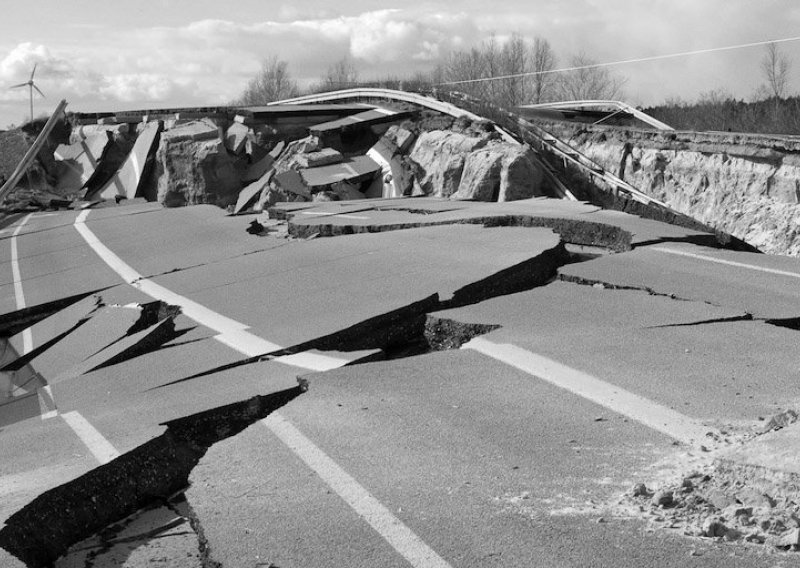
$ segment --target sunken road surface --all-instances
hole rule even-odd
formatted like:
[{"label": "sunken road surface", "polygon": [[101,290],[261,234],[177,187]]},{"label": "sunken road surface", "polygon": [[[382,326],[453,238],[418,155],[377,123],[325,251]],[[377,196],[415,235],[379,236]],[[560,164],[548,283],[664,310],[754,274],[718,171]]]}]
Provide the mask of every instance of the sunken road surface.
[{"label": "sunken road surface", "polygon": [[176,566],[504,566],[731,566],[772,566],[792,563],[797,507],[794,414],[800,396],[796,352],[800,261],[723,249],[712,235],[572,202],[541,199],[496,204],[417,199],[282,205],[259,219],[261,233],[247,233],[252,217],[231,217],[208,205],[169,210],[153,204],[13,217],[0,228],[0,333],[6,339],[0,429],[0,558],[4,566],[144,566],[157,560]]}]

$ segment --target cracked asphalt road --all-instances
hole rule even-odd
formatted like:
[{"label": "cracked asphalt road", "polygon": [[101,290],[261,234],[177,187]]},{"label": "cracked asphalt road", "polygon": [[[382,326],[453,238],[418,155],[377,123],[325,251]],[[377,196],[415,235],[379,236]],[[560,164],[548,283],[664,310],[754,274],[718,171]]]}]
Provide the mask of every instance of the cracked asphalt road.
[{"label": "cracked asphalt road", "polygon": [[[314,223],[391,226],[415,218],[426,223],[499,215],[543,218],[542,228],[454,225],[299,241],[247,235],[247,218],[231,218],[208,206],[168,211],[146,204],[93,211],[85,222],[100,241],[140,274],[175,292],[248,326],[251,334],[283,346],[305,343],[438,294],[441,299],[480,280],[490,282],[459,307],[433,314],[460,322],[500,325],[483,339],[549,358],[614,390],[624,390],[730,436],[748,430],[766,415],[799,403],[794,329],[770,325],[757,318],[794,318],[799,261],[704,248],[712,237],[578,204],[540,200],[501,204],[461,204],[453,211],[432,200],[414,200],[415,211],[430,206],[431,214],[359,208],[358,219],[338,217],[341,205],[320,205]],[[455,566],[485,564],[501,566],[730,566],[772,566],[785,561],[758,548],[728,545],[667,532],[650,533],[642,520],[613,517],[604,506],[636,481],[648,479],[654,465],[696,448],[676,447],[671,437],[639,423],[629,408],[602,406],[492,357],[465,349],[340,368],[310,375],[310,388],[279,414],[301,437],[281,438],[280,422],[254,425],[211,446],[191,474],[187,498],[202,533],[204,553],[184,557],[186,567],[219,560],[224,567],[273,562],[279,566],[380,565]],[[77,412],[120,453],[128,452],[164,433],[164,422],[291,387],[310,368],[273,361],[254,362],[205,375],[203,371],[243,360],[243,353],[213,339],[219,332],[182,315],[174,323],[185,334],[148,353],[53,385],[53,395],[60,413]],[[121,279],[74,230],[75,212],[31,217],[18,237],[20,279],[28,306],[110,285],[102,294],[105,304],[142,303],[153,300]],[[97,468],[97,460],[62,419],[33,417],[3,425],[0,519],[6,520],[38,495]],[[500,284],[537,264],[526,262],[559,245],[555,231],[569,231],[571,242],[602,246],[588,220],[627,233],[635,250],[560,267],[560,272],[596,286],[558,281],[553,266],[543,267],[542,281],[511,295]],[[73,320],[76,309],[63,311],[33,330],[34,343]],[[0,305],[5,313],[15,310],[15,287],[8,270],[2,270]],[[0,262],[12,265],[7,235],[0,242]],[[648,288],[657,293],[611,289],[611,285]],[[659,246],[690,253],[693,257],[659,251]],[[750,313],[754,320],[717,321]]]}]

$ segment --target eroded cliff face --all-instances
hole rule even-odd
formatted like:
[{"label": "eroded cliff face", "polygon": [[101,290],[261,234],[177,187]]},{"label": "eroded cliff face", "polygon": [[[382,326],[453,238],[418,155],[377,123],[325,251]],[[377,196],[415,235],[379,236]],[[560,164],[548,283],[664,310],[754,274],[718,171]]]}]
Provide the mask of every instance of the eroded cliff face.
[{"label": "eroded cliff face", "polygon": [[547,124],[546,128],[609,171],[622,177],[627,182],[678,211],[722,231],[728,232],[767,253],[799,256],[800,249],[800,141],[774,137],[721,133],[660,132],[615,129],[596,126]]}]

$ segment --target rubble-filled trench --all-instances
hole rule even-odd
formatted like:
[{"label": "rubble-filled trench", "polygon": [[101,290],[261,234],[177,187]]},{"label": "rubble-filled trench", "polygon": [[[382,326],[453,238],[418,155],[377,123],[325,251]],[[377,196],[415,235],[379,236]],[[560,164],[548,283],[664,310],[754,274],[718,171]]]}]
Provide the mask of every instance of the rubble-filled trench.
[{"label": "rubble-filled trench", "polygon": [[[203,536],[202,522],[181,499],[191,472],[212,445],[238,433],[302,394],[309,385],[302,381],[297,388],[252,398],[165,423],[163,434],[68,483],[45,492],[9,518],[0,532],[0,546],[30,566],[48,566],[76,545],[86,553],[86,566],[103,566],[98,563],[115,545],[128,542],[133,548],[187,524],[198,566],[217,567]],[[459,322],[435,315],[438,311],[467,305],[545,285],[559,279],[558,269],[566,264],[591,260],[598,254],[630,250],[630,234],[585,222],[551,222],[567,241],[552,250],[466,286],[444,301],[433,295],[338,332],[268,354],[239,361],[236,365],[249,365],[309,349],[351,351],[375,348],[382,350],[377,357],[388,359],[414,356],[437,350],[456,349],[472,338],[498,328],[492,323]],[[763,486],[753,487],[746,478],[715,463],[709,454],[702,454],[698,461],[669,466],[670,476],[660,475],[653,485],[636,487],[615,502],[596,506],[593,513],[643,518],[658,526],[682,531],[687,535],[794,548],[790,533],[800,527],[797,496],[785,490],[776,500]],[[178,311],[162,302],[143,307],[141,317],[129,331],[137,334],[175,316]],[[134,519],[166,508],[175,514],[155,529],[130,537],[124,532]],[[481,221],[494,226],[536,226],[548,223],[521,217],[506,217]],[[126,357],[143,356],[166,341],[165,336],[127,352]],[[13,331],[30,324],[38,310],[32,308],[17,318]],[[76,298],[69,298],[38,311],[40,318],[61,308]],[[623,288],[610,283],[572,281],[577,285],[601,286],[610,290]],[[782,424],[776,422],[764,428],[763,432]],[[746,493],[755,501],[751,503],[741,497]],[[587,254],[580,245],[593,245]],[[646,289],[649,294],[659,294],[658,290]],[[213,374],[223,367],[203,373]]]}]

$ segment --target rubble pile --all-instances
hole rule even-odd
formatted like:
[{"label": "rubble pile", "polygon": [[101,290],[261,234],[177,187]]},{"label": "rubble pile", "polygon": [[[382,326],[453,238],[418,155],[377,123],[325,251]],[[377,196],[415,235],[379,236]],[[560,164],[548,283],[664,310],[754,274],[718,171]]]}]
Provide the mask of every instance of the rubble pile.
[{"label": "rubble pile", "polygon": [[[429,111],[417,114],[408,110],[376,109],[363,111],[363,107],[344,108],[351,115],[305,127],[306,137],[297,137],[298,125],[268,108],[232,116],[214,108],[204,112],[121,113],[105,116],[73,116],[65,139],[40,153],[36,167],[43,171],[38,189],[51,191],[69,204],[80,207],[139,198],[162,203],[166,207],[211,203],[234,213],[261,211],[278,202],[351,200],[422,195],[465,200],[504,201],[542,195],[542,170],[535,152],[527,146],[501,140],[492,123],[438,115]],[[16,194],[23,197],[23,205],[32,203],[21,187]]]},{"label": "rubble pile", "polygon": [[[676,530],[687,536],[762,545],[785,551],[800,551],[800,479],[790,471],[782,471],[780,465],[765,469],[741,459],[730,459],[731,452],[736,452],[739,447],[745,447],[797,422],[798,413],[792,409],[773,416],[757,433],[746,434],[740,442],[694,460],[688,473],[670,476],[666,482],[652,484],[636,483],[619,503],[624,514],[646,518],[654,527]],[[796,436],[796,431],[790,433],[787,429],[786,433]],[[745,440],[751,444],[742,445]]]}]

